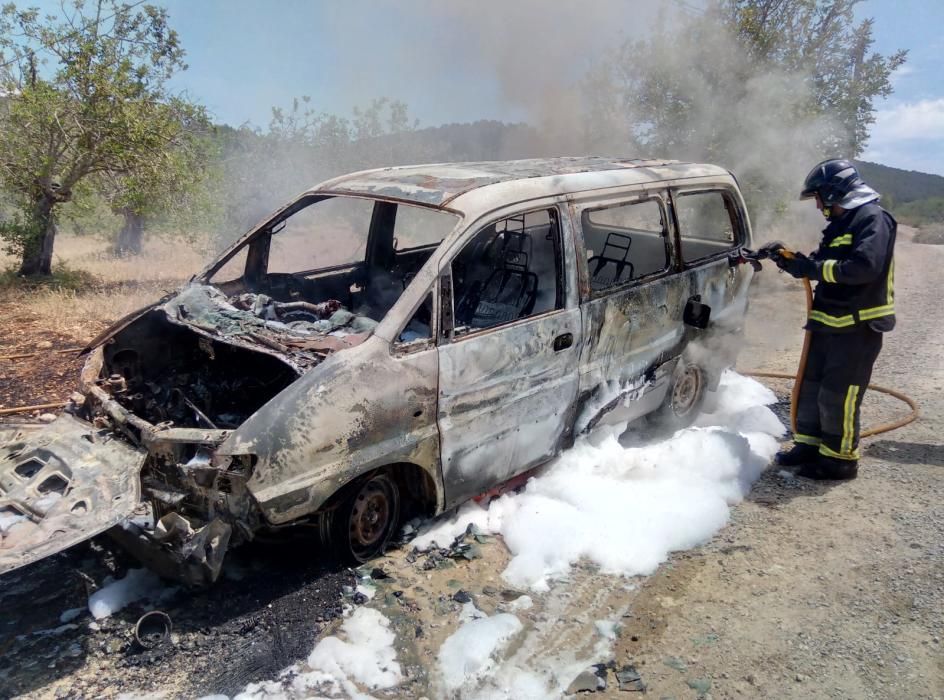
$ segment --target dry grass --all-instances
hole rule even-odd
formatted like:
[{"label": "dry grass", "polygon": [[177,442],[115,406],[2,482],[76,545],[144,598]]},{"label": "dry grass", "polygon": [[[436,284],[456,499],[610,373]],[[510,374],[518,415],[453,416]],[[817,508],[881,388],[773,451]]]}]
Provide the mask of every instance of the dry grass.
[{"label": "dry grass", "polygon": [[[96,237],[61,234],[56,241],[53,278],[36,284],[21,282],[8,273],[4,284],[0,286],[0,300],[7,309],[13,308],[25,325],[41,325],[44,330],[60,335],[70,336],[79,341],[89,340],[112,321],[159,298],[163,293],[174,289],[201,269],[212,255],[207,246],[179,240],[150,240],[140,256],[116,257],[109,252],[109,242]],[[17,260],[0,254],[0,268],[15,268]],[[15,345],[15,338],[5,338],[0,347]]]}]

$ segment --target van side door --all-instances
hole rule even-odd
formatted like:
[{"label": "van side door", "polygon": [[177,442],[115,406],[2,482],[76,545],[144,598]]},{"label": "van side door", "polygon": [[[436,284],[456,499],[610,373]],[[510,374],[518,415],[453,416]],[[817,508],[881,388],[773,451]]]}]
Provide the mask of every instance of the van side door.
[{"label": "van side door", "polygon": [[680,304],[685,305],[676,262],[674,232],[667,191],[652,188],[640,191],[583,198],[574,202],[571,208],[579,232],[578,254],[580,258],[584,345],[580,362],[580,409],[574,430],[579,433],[593,426],[606,415],[606,422],[630,420],[650,412],[660,404],[668,383],[665,375],[672,370],[662,366],[676,355],[684,337]]},{"label": "van side door", "polygon": [[521,211],[506,211],[472,226],[474,233],[445,258],[441,270],[442,321],[439,348],[439,419],[443,480],[448,506],[482,493],[557,454],[568,439],[574,413],[581,334],[580,311],[577,304],[573,227],[556,203]]}]

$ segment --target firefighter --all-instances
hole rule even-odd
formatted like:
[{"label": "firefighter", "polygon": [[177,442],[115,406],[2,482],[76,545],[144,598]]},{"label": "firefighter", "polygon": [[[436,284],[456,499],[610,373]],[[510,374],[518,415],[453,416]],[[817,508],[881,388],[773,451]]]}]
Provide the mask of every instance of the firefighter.
[{"label": "firefighter", "polygon": [[851,161],[833,158],[820,163],[807,175],[800,199],[813,198],[828,222],[818,249],[810,255],[773,256],[777,266],[796,278],[808,278],[817,283],[813,303],[805,328],[811,333],[808,357],[799,392],[793,448],[777,455],[779,465],[801,467],[797,475],[814,479],[855,479],[857,472],[860,406],[885,334],[895,328],[893,252],[897,227],[895,219],[878,204],[880,195],[863,181]]}]

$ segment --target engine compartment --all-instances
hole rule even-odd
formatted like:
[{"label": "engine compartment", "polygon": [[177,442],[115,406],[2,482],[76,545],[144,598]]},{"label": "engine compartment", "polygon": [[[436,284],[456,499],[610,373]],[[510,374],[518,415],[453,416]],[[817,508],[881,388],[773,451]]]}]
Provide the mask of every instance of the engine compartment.
[{"label": "engine compartment", "polygon": [[186,327],[171,322],[163,311],[155,308],[123,330],[104,347],[104,364],[100,381],[116,401],[135,415],[155,425],[171,423],[176,427],[231,429],[236,427],[298,377],[298,373],[286,363],[270,355],[208,338]]}]

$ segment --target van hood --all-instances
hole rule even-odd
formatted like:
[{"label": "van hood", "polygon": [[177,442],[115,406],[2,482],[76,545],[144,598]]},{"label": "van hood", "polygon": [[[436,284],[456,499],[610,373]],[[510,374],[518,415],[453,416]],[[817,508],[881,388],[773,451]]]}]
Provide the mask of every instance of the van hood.
[{"label": "van hood", "polygon": [[172,323],[187,327],[200,334],[225,343],[276,355],[299,373],[321,362],[327,355],[359,344],[372,334],[378,323],[366,316],[350,312],[337,301],[329,300],[318,303],[296,300],[283,302],[261,293],[245,292],[229,296],[213,285],[193,283],[151,305],[122,318],[88,344],[85,352],[104,345],[151,311],[156,311]]},{"label": "van hood", "polygon": [[60,551],[100,533],[125,519],[138,506],[140,495],[139,473],[146,456],[145,451],[116,438],[110,430],[99,429],[68,414],[64,414],[51,424],[44,426],[28,425],[0,427],[0,575]]},{"label": "van hood", "polygon": [[86,392],[107,394],[130,413],[153,425],[231,430],[300,376],[325,360],[329,355],[359,345],[370,336],[376,323],[367,317],[349,312],[338,302],[278,301],[264,294],[244,292],[229,296],[214,286],[193,283],[138,316],[119,324],[94,348],[82,378]]}]

